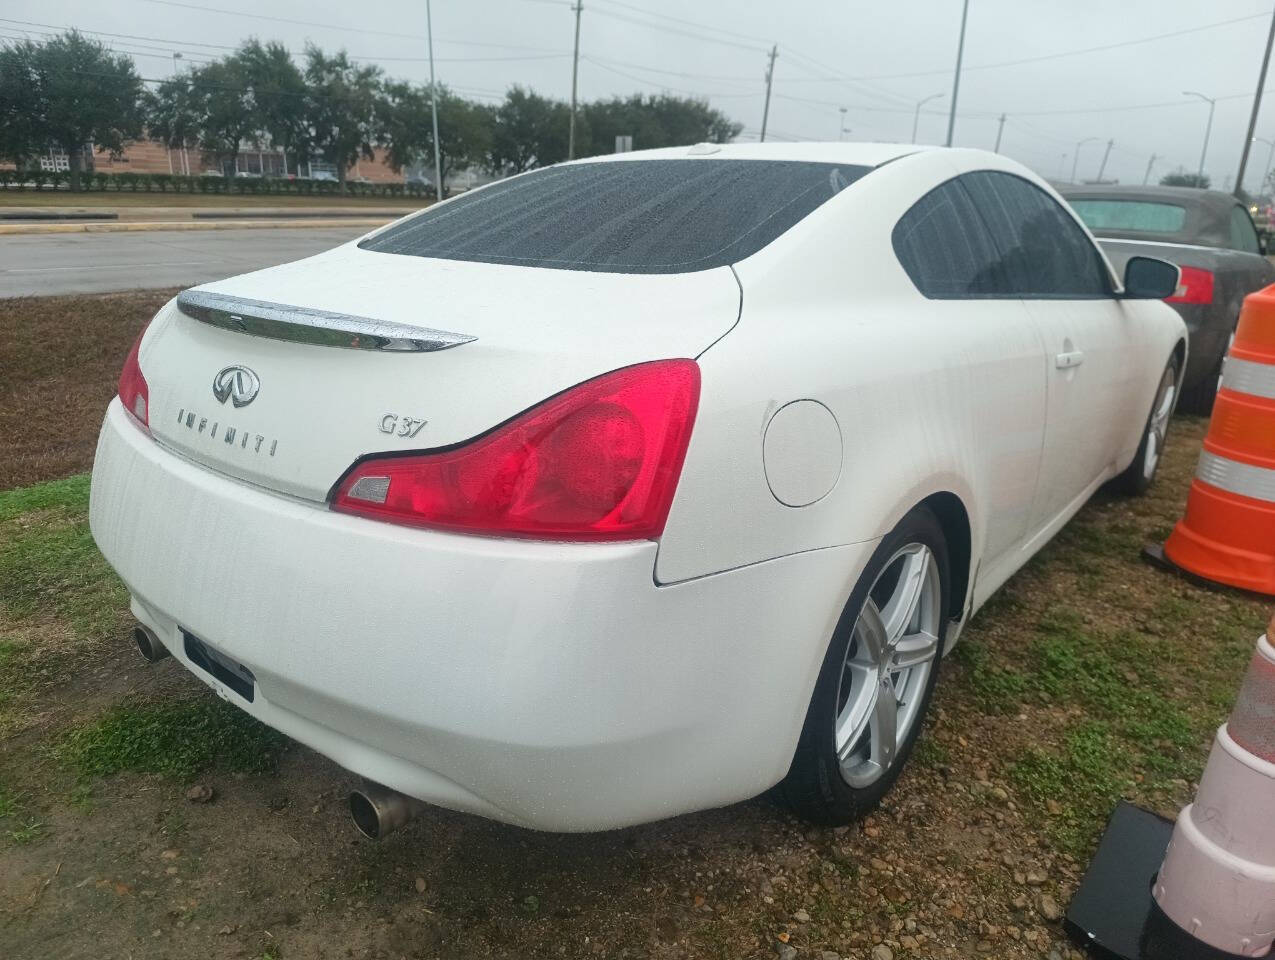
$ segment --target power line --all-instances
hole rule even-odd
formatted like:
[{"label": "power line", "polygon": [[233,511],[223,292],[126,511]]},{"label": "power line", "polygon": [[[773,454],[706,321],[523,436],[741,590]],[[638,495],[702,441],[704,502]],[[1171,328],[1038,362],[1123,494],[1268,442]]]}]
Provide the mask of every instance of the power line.
[{"label": "power line", "polygon": [[[1143,44],[1196,33],[1234,24],[1269,17],[1269,12],[1263,12],[1150,36],[1072,50],[1062,51],[1026,58],[967,66],[963,70],[986,70],[1034,63]],[[887,80],[950,74],[950,70],[945,69],[859,77],[853,79],[862,80]]]},{"label": "power line", "polygon": [[[233,10],[174,0],[138,0],[142,2],[231,16],[235,16],[288,24],[335,30],[345,33],[354,33],[423,41],[427,39],[424,35],[417,35],[399,31],[395,32],[365,29],[346,25],[279,17],[239,10]],[[442,38],[436,38],[436,42],[470,46],[476,46],[520,50],[536,50],[542,52],[563,53],[557,49],[472,41],[446,40]]]},{"label": "power line", "polygon": [[[655,30],[730,47],[749,50],[755,52],[764,51],[763,47],[701,33],[646,20],[604,9],[595,8],[592,12],[598,15]],[[160,2],[160,0],[146,0],[146,2]]]}]

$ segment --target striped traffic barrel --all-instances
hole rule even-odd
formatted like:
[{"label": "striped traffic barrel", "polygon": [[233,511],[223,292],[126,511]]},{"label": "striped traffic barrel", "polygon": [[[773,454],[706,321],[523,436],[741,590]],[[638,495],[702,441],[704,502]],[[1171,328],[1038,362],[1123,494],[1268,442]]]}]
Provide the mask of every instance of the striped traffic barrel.
[{"label": "striped traffic barrel", "polygon": [[1183,517],[1164,545],[1164,555],[1176,566],[1208,580],[1275,596],[1275,284],[1245,298],[1236,334],[1225,362],[1211,421]]},{"label": "striped traffic barrel", "polygon": [[1270,639],[1275,633],[1275,620],[1260,639],[1230,718],[1218,731],[1194,801],[1182,810],[1151,892],[1158,906],[1177,927],[1198,942],[1237,957],[1269,957],[1275,937],[1275,665],[1275,650]]}]

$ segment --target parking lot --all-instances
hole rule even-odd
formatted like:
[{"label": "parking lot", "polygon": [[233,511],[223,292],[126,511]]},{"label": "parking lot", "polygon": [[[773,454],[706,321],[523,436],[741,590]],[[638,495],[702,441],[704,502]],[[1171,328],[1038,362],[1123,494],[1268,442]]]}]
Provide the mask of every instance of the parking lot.
[{"label": "parking lot", "polygon": [[[1142,543],[1162,539],[1180,514],[1205,424],[1179,417],[1160,480],[1149,497],[1134,501],[1100,495],[976,617],[940,676],[935,712],[912,762],[880,810],[857,826],[834,830],[806,828],[770,798],[627,830],[579,837],[538,834],[436,809],[380,844],[357,837],[345,807],[350,775],[226,706],[172,660],[148,668],[132,646],[126,593],[97,553],[86,528],[87,471],[101,411],[114,391],[118,362],[141,325],[172,291],[5,300],[0,307],[0,676],[0,938],[14,957],[433,957],[772,957],[792,947],[803,957],[1069,957],[1059,919],[1113,802],[1122,796],[1170,814],[1191,797],[1214,728],[1227,712],[1235,679],[1266,619],[1262,603],[1190,585],[1139,561]],[[77,336],[90,317],[97,336]]]}]

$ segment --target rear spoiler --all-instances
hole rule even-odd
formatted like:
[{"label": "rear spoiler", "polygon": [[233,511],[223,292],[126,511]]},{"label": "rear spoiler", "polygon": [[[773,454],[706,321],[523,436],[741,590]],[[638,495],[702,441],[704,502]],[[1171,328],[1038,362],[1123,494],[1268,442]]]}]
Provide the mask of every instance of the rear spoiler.
[{"label": "rear spoiler", "polygon": [[187,317],[214,326],[264,338],[343,348],[405,352],[433,352],[443,350],[476,340],[474,336],[379,320],[359,316],[267,302],[192,289],[181,292],[176,301],[178,310]]}]

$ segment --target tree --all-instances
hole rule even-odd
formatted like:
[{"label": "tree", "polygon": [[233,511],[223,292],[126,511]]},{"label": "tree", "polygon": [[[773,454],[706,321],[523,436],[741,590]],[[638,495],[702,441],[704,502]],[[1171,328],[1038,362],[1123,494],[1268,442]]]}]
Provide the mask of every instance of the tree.
[{"label": "tree", "polygon": [[215,161],[226,177],[235,177],[238,157],[245,143],[257,142],[262,132],[244,64],[237,56],[233,55],[204,65],[191,72],[190,88],[199,143],[205,156]]},{"label": "tree", "polygon": [[581,150],[582,155],[610,153],[614,150],[615,136],[633,135],[635,149],[643,149],[692,144],[705,141],[721,143],[728,142],[740,133],[743,127],[712,107],[704,100],[663,95],[635,95],[625,98],[617,97],[585,104],[583,111],[589,133],[588,151]]},{"label": "tree", "polygon": [[125,143],[142,135],[142,84],[129,57],[112,53],[104,45],[73,30],[41,44],[32,44],[28,41],[15,45],[16,55],[28,63],[27,74],[30,85],[22,101],[31,116],[14,139],[26,142],[23,151],[54,147],[68,154],[71,190],[79,191],[86,150],[95,147],[118,155]]},{"label": "tree", "polygon": [[178,76],[161,82],[154,92],[147,93],[144,98],[143,107],[145,126],[149,135],[171,149],[190,148],[198,145],[202,128],[201,101],[195,94],[190,77]]},{"label": "tree", "polygon": [[29,42],[22,42],[0,47],[0,159],[10,160],[19,168],[44,145],[38,132],[42,119],[38,112],[41,105],[33,101],[31,94],[36,87],[36,77],[34,73],[34,45]]},{"label": "tree", "polygon": [[[494,172],[509,174],[517,174],[536,167],[560,162],[567,159],[569,133],[570,109],[566,103],[549,99],[515,85],[507,93],[505,99],[495,112],[489,163]],[[588,143],[588,131],[577,116],[578,134],[582,134],[581,142]]]},{"label": "tree", "polygon": [[314,45],[307,45],[305,79],[307,86],[307,138],[313,149],[337,167],[339,181],[344,192],[347,168],[362,158],[371,160],[377,136],[378,121],[383,115],[383,108],[379,101],[382,93],[381,70],[375,66],[358,66],[351,62],[344,50],[330,57]]},{"label": "tree", "polygon": [[[386,158],[392,169],[397,171],[408,165],[421,164],[433,167],[433,129],[430,90],[429,85],[415,86],[405,83],[386,84],[379,106],[376,142],[387,149]],[[437,102],[442,182],[441,197],[446,195],[445,185],[451,172],[460,167],[487,166],[492,149],[492,138],[495,114],[492,108],[461,98],[441,84],[437,87]]]},{"label": "tree", "polygon": [[307,100],[306,80],[293,62],[289,52],[281,43],[271,42],[264,45],[254,39],[242,45],[234,56],[239,60],[242,74],[251,91],[253,113],[258,133],[286,154],[292,151],[301,161],[307,152],[308,134],[306,123]]},{"label": "tree", "polygon": [[1202,189],[1208,189],[1211,182],[1209,176],[1196,173],[1192,173],[1180,168],[1161,177],[1160,184],[1166,186],[1173,186],[1194,187]]}]

